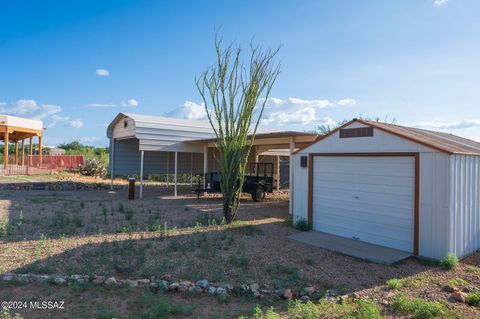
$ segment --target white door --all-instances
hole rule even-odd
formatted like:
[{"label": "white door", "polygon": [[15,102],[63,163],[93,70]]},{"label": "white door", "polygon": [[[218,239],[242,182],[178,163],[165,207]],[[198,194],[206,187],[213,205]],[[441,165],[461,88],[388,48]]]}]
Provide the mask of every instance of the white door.
[{"label": "white door", "polygon": [[395,157],[359,156],[314,156],[313,195],[313,229],[319,231],[389,247],[413,253],[414,221],[414,178],[415,174],[414,157],[402,156]]}]

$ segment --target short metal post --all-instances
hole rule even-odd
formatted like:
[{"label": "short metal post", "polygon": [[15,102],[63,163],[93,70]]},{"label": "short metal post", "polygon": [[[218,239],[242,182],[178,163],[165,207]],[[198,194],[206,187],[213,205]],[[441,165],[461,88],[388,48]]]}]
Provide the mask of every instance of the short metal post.
[{"label": "short metal post", "polygon": [[128,200],[134,200],[135,198],[135,179],[136,178],[132,177],[127,181],[129,182],[128,187]]}]

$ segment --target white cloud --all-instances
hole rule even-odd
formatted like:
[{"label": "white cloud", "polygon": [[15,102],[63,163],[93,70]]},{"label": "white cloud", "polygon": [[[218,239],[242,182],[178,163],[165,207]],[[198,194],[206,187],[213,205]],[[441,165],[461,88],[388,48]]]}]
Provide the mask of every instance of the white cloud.
[{"label": "white cloud", "polygon": [[104,69],[97,69],[96,72],[97,75],[100,76],[104,77],[109,76],[109,72],[110,73],[108,70]]},{"label": "white cloud", "polygon": [[73,120],[67,119],[64,125],[67,127],[75,128],[79,128],[83,127],[83,123],[81,119],[77,118],[75,119],[71,119]]},{"label": "white cloud", "polygon": [[131,98],[126,101],[122,101],[121,105],[125,107],[135,107],[139,105],[139,102],[135,99]]},{"label": "white cloud", "polygon": [[445,4],[445,2],[446,4],[448,0],[435,0],[433,1],[434,5],[441,6]]},{"label": "white cloud", "polygon": [[288,103],[299,107],[307,107],[324,108],[329,106],[333,106],[333,104],[327,100],[318,100],[320,99],[307,100],[298,98],[290,97],[287,100]]},{"label": "white cloud", "polygon": [[30,118],[42,120],[61,112],[62,108],[58,105],[44,104],[40,105],[34,100],[30,100],[22,99],[12,103],[0,103],[0,113],[10,115]]},{"label": "white cloud", "polygon": [[440,121],[425,122],[419,123],[412,125],[414,127],[427,129],[434,130],[452,130],[463,129],[476,128],[480,128],[480,120],[462,120],[460,121],[454,121],[450,122]]},{"label": "white cloud", "polygon": [[[285,99],[274,97],[269,97],[265,104],[265,108],[262,118],[262,125],[274,124],[279,126],[288,125],[326,124],[331,125],[336,123],[330,118],[321,116],[321,110],[329,107],[354,105],[357,102],[353,99],[340,99],[337,103],[331,102],[325,99],[314,99],[310,100],[293,97]],[[207,114],[205,108],[204,103],[199,104],[191,101],[186,101],[183,105],[165,114],[166,116],[196,120],[203,120],[207,119]],[[262,99],[258,103],[259,105],[266,100]]]},{"label": "white cloud", "polygon": [[352,99],[341,99],[337,101],[337,105],[342,106],[352,106],[356,104],[356,100]]},{"label": "white cloud", "polygon": [[0,102],[0,113],[10,115],[41,120],[45,122],[48,129],[58,124],[62,124],[65,126],[75,128],[79,128],[83,126],[82,120],[78,118],[72,119],[68,117],[59,115],[62,111],[61,106],[50,104],[38,104],[34,99],[21,99],[11,103]]},{"label": "white cloud", "polygon": [[67,116],[61,116],[56,114],[52,116],[51,116],[48,123],[47,128],[49,128],[53,127],[57,125],[63,125],[64,127],[75,128],[79,128],[83,127],[83,123],[81,119],[77,118],[73,119]]},{"label": "white cloud", "polygon": [[290,97],[285,100],[280,98],[270,97],[266,104],[263,116],[262,123],[266,125],[271,124],[276,124],[280,126],[287,125],[329,124],[334,124],[334,121],[329,118],[321,116],[321,110],[329,107],[354,105],[357,102],[353,99],[341,99],[336,103],[330,101],[325,99],[314,99],[310,100],[298,98]]},{"label": "white cloud", "polygon": [[166,116],[173,117],[188,119],[193,120],[207,120],[207,114],[205,108],[204,103],[200,104],[190,101],[186,101],[183,105],[177,108],[172,111],[165,114]]}]

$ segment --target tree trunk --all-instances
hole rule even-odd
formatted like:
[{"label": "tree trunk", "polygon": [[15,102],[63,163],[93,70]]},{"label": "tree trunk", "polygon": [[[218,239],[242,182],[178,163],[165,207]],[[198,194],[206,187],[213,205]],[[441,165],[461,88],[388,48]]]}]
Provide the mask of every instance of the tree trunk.
[{"label": "tree trunk", "polygon": [[232,196],[224,196],[223,199],[223,212],[226,223],[229,224],[234,220],[239,206],[239,195],[235,194]]}]

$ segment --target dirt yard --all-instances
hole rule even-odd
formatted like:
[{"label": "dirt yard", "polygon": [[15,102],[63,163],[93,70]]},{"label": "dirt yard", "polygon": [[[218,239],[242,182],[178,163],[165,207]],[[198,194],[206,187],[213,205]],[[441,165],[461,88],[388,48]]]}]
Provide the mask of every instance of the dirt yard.
[{"label": "dirt yard", "polygon": [[[434,264],[411,259],[393,266],[378,265],[289,240],[287,236],[298,231],[289,224],[288,203],[285,196],[270,196],[264,203],[254,203],[247,196],[242,202],[237,221],[230,225],[225,225],[221,213],[221,201],[216,197],[196,199],[192,194],[173,199],[164,188],[152,188],[147,189],[144,200],[128,201],[124,190],[116,192],[100,191],[56,192],[44,191],[12,191],[0,193],[0,273],[8,272],[46,274],[80,274],[114,276],[118,278],[150,278],[170,274],[174,279],[195,281],[204,278],[213,283],[229,283],[236,285],[256,283],[265,286],[300,290],[311,285],[323,291],[330,289],[340,295],[354,293],[377,304],[383,315],[394,317],[403,317],[390,308],[391,301],[398,293],[405,293],[408,297],[440,302],[451,318],[480,318],[480,308],[448,301],[449,294],[441,289],[459,277],[470,290],[478,289],[480,282],[480,255],[470,257],[453,270],[446,271]],[[59,287],[46,284],[4,285],[0,287],[0,300],[63,298],[69,309],[52,311],[18,311],[28,318],[56,317],[61,318],[89,318],[125,318],[148,310],[157,305],[166,311],[164,316],[195,318],[235,318],[242,314],[251,315],[255,304],[261,304],[265,308],[273,307],[284,313],[286,309],[286,302],[237,298],[218,300],[214,297],[167,293],[156,296],[146,290],[133,291],[129,289],[109,290],[99,287]],[[388,288],[385,284],[388,279],[398,279],[401,284]],[[146,314],[143,318],[157,318]]]}]

